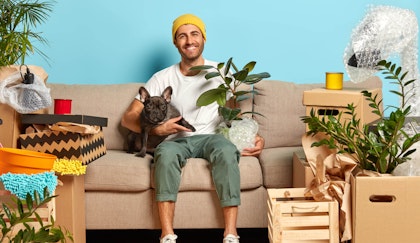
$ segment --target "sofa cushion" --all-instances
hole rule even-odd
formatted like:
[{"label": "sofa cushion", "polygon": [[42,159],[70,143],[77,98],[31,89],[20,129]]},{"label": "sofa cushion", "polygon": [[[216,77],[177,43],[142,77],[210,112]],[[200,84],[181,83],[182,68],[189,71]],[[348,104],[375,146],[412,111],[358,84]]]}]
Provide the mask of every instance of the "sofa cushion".
[{"label": "sofa cushion", "polygon": [[267,188],[286,188],[293,187],[293,153],[303,150],[299,145],[298,147],[290,147],[272,148],[264,149],[260,156],[260,161],[262,169],[264,181],[264,186]]},{"label": "sofa cushion", "polygon": [[[133,154],[129,154],[123,151],[112,150],[108,150],[106,154],[88,165],[85,177],[85,191],[144,191],[154,187],[153,178],[153,167],[152,158],[149,154],[144,158],[137,157]],[[180,191],[205,190],[214,190],[214,186],[210,172],[210,167],[208,162],[204,159],[192,158],[187,163],[182,172]],[[239,165],[241,178],[241,190],[255,189],[263,185],[263,181],[260,163],[256,157],[241,157]]]},{"label": "sofa cushion", "polygon": [[107,154],[90,163],[87,167],[85,178],[85,190],[88,191],[144,191],[150,189],[151,185],[150,180],[152,157],[148,154],[145,158],[141,158],[123,151],[117,150],[108,150]]},{"label": "sofa cushion", "polygon": [[[210,164],[204,159],[193,158],[188,160],[188,161],[182,170],[182,174],[180,187],[179,191],[190,191],[215,190],[214,184],[212,178],[210,168]],[[260,163],[257,158],[253,157],[241,157],[240,160],[239,165],[241,180],[241,190],[245,190],[254,189],[262,186],[263,181]],[[154,189],[154,180],[152,180],[152,186]]]}]

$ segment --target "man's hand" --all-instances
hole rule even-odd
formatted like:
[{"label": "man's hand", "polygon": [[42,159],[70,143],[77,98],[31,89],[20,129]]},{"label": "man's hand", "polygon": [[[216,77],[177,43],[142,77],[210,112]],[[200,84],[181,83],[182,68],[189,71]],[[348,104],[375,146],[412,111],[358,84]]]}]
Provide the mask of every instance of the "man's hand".
[{"label": "man's hand", "polygon": [[178,116],[180,117],[177,117],[170,119],[162,124],[152,129],[151,133],[152,135],[165,136],[181,132],[192,132],[191,130],[183,126],[175,122],[177,122],[182,119],[182,116]]},{"label": "man's hand", "polygon": [[246,148],[241,151],[241,155],[244,156],[259,156],[262,151],[263,147],[264,149],[265,142],[263,138],[261,136],[257,135],[256,134],[255,142],[255,146],[252,148]]}]

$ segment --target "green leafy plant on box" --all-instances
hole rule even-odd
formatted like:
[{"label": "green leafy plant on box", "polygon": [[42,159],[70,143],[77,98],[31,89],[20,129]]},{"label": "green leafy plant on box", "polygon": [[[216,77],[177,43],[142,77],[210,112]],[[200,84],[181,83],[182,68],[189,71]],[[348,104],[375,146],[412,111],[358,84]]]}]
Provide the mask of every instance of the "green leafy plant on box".
[{"label": "green leafy plant on box", "polygon": [[[373,113],[377,115],[379,120],[376,124],[363,124],[360,127],[360,120],[355,112],[355,106],[349,103],[346,108],[336,116],[331,115],[319,116],[312,110],[309,115],[302,118],[302,121],[308,125],[307,135],[313,135],[319,133],[327,134],[326,138],[312,144],[312,146],[327,146],[331,149],[338,149],[338,152],[346,154],[352,157],[358,164],[361,169],[369,170],[378,172],[382,174],[391,173],[400,164],[409,160],[411,155],[417,150],[412,146],[420,140],[420,136],[419,132],[415,130],[415,121],[409,121],[408,118],[412,107],[406,103],[412,96],[413,90],[409,88],[416,80],[406,80],[406,76],[408,72],[403,72],[401,67],[391,62],[383,60],[377,63],[378,70],[393,84],[397,85],[399,89],[389,91],[401,98],[400,107],[391,106],[387,108],[393,109],[390,113],[389,117],[385,117],[383,111],[379,108],[383,100],[378,100],[377,96],[365,90],[361,92],[367,101],[368,101]],[[352,119],[343,119],[342,114],[349,114]],[[406,132],[406,126],[413,130],[413,132]]]},{"label": "green leafy plant on box", "polygon": [[[224,82],[217,88],[209,90],[200,95],[200,96],[196,102],[197,106],[206,106],[216,101],[219,106],[219,113],[223,118],[224,121],[229,128],[232,120],[240,120],[242,115],[251,113],[254,114],[258,114],[258,113],[251,111],[242,112],[239,106],[239,102],[250,98],[258,92],[252,89],[238,89],[242,84],[247,85],[252,85],[257,83],[265,78],[269,78],[270,74],[266,72],[255,74],[251,74],[257,62],[253,61],[246,64],[242,69],[238,69],[236,65],[232,62],[233,58],[229,58],[227,62],[218,63],[217,67],[209,65],[204,65],[192,67],[191,70],[214,70],[206,74],[205,78],[209,80],[215,77],[219,77],[223,79]],[[232,68],[235,73],[229,73]]]},{"label": "green leafy plant on box", "polygon": [[19,62],[23,64],[26,56],[30,53],[37,53],[46,58],[47,56],[34,45],[35,42],[46,44],[47,40],[39,33],[32,30],[40,25],[38,24],[44,23],[52,10],[53,1],[23,0],[1,0],[0,3],[0,55],[0,67],[15,64]]},{"label": "green leafy plant on box", "polygon": [[[37,212],[37,209],[43,207],[55,197],[49,194],[47,187],[45,186],[42,199],[40,198],[40,194],[36,191],[34,191],[34,198],[28,193],[25,200],[15,197],[11,198],[15,205],[8,205],[3,202],[0,212],[0,223],[1,229],[0,242],[26,243],[33,242],[41,243],[48,242],[66,242],[67,238],[73,242],[73,238],[70,232],[66,230],[64,231],[60,226],[56,226],[53,216],[50,216],[50,223],[44,221]],[[29,224],[30,222],[39,224],[37,228]]]}]

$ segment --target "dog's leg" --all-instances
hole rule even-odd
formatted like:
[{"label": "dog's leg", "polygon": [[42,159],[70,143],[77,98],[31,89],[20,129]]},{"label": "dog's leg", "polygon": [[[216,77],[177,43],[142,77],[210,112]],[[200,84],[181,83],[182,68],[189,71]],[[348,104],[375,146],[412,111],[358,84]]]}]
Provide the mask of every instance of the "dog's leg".
[{"label": "dog's leg", "polygon": [[136,140],[138,135],[138,134],[135,133],[130,131],[127,136],[128,151],[126,152],[130,153],[134,153],[135,151]]},{"label": "dog's leg", "polygon": [[194,132],[197,130],[183,118],[178,122],[178,123],[183,126],[189,129],[193,132]]},{"label": "dog's leg", "polygon": [[147,141],[149,133],[149,130],[144,128],[140,134],[141,140],[141,147],[140,151],[136,154],[136,156],[141,157],[145,157],[147,148]]}]

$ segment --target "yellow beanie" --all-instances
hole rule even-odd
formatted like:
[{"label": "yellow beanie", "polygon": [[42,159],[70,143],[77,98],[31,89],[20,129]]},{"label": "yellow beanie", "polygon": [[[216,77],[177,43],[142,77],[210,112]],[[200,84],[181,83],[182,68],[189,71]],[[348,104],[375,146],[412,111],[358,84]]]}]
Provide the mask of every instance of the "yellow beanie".
[{"label": "yellow beanie", "polygon": [[204,22],[198,17],[192,14],[185,14],[178,17],[178,18],[174,20],[172,30],[172,36],[174,41],[175,39],[175,34],[179,27],[186,24],[192,24],[198,27],[200,30],[202,34],[204,39],[206,39],[206,35],[205,26]]}]

